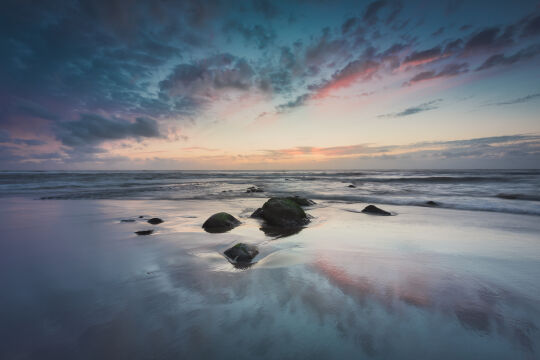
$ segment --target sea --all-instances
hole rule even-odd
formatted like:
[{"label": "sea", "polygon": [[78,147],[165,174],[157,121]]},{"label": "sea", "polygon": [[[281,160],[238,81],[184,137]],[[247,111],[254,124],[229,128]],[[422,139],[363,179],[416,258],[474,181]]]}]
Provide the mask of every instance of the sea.
[{"label": "sea", "polygon": [[[229,200],[249,198],[298,195],[317,200],[357,203],[369,203],[418,206],[427,206],[427,202],[432,201],[440,208],[521,214],[540,215],[540,170],[384,170],[322,171],[86,171],[0,172],[0,197],[26,197],[45,200],[92,199],[171,200]],[[259,188],[264,192],[248,192],[251,186]]]}]

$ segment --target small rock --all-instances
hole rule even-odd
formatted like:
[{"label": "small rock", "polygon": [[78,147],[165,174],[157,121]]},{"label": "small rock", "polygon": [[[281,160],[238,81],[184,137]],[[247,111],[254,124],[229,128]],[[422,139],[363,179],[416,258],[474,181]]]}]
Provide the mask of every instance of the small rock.
[{"label": "small rock", "polygon": [[425,205],[430,206],[438,206],[439,204],[437,202],[433,201],[427,201],[425,204]]},{"label": "small rock", "polygon": [[356,186],[352,184],[348,185],[348,188],[356,188]]},{"label": "small rock", "polygon": [[213,215],[206,220],[202,226],[207,232],[224,232],[232,229],[240,224],[240,221],[233,216],[225,212],[221,212]]},{"label": "small rock", "polygon": [[251,218],[255,218],[262,219],[264,218],[263,213],[263,212],[262,208],[257,208],[250,216]]},{"label": "small rock", "polygon": [[381,209],[373,205],[369,205],[363,209],[362,212],[368,214],[378,215],[387,216],[391,215],[391,213]]},{"label": "small rock", "polygon": [[259,252],[256,246],[243,243],[239,243],[226,250],[224,253],[231,261],[238,263],[238,262],[243,263],[247,263],[251,262],[254,257],[258,255]]},{"label": "small rock", "polygon": [[131,223],[136,221],[133,219],[123,219],[121,220],[120,221],[120,222],[125,223]]},{"label": "small rock", "polygon": [[155,225],[165,222],[162,219],[158,218],[152,218],[147,221],[147,222],[153,225]]},{"label": "small rock", "polygon": [[138,217],[141,218],[141,219],[145,217],[141,215],[141,216]]},{"label": "small rock", "polygon": [[135,234],[140,235],[150,235],[155,231],[153,230],[142,230],[140,231],[136,231]]},{"label": "small rock", "polygon": [[260,188],[253,186],[249,187],[246,191],[246,193],[259,193],[264,192],[264,190]]}]

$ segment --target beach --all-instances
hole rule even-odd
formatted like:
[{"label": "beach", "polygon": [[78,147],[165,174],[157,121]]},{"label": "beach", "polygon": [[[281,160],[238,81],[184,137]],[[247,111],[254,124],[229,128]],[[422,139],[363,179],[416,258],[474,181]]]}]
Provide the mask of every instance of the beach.
[{"label": "beach", "polygon": [[[0,208],[0,278],[4,288],[0,296],[2,359],[57,359],[61,358],[116,359],[254,359],[334,359],[338,358],[399,359],[536,359],[540,350],[540,224],[538,215],[391,204],[378,204],[394,216],[376,216],[360,213],[368,202],[315,198],[316,204],[305,208],[312,222],[288,237],[262,231],[262,221],[248,217],[270,197],[269,192],[230,198],[158,200],[154,199],[96,199],[40,200],[34,196],[4,196]],[[239,242],[257,245],[260,250],[251,267],[238,269],[222,253]],[[207,233],[200,227],[211,214],[221,211],[229,212],[243,223],[226,233]],[[165,220],[154,226],[145,222],[151,216]],[[134,231],[154,229],[150,236],[137,236]]]}]

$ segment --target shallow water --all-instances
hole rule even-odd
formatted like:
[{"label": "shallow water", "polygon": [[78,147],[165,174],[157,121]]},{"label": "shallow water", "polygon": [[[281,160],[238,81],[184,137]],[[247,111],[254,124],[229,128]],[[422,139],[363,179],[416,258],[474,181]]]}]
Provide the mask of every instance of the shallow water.
[{"label": "shallow water", "polygon": [[[241,359],[354,358],[377,359],[536,359],[540,350],[540,225],[535,216],[389,205],[384,208],[398,215],[381,217],[357,213],[365,204],[321,200],[307,211],[315,218],[309,226],[293,235],[276,239],[260,230],[260,222],[247,216],[265,199],[247,199],[195,201],[101,200],[45,201],[5,197],[0,208],[0,279],[4,290],[0,294],[0,359],[23,359],[96,358],[107,359]],[[234,268],[221,254],[226,248],[239,241],[258,244],[260,251],[256,264],[245,271]],[[227,211],[241,219],[244,224],[225,234],[206,234],[199,226],[215,211]],[[137,218],[141,215],[163,217],[164,223],[154,227]],[[133,231],[155,229],[151,236],[136,236]],[[134,223],[120,223],[121,219],[136,219]]]}]

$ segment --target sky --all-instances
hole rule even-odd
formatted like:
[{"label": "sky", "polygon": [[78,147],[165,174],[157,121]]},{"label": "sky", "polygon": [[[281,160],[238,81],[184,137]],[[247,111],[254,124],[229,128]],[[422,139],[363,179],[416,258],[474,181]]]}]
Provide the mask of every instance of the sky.
[{"label": "sky", "polygon": [[418,0],[336,1],[314,0],[284,1],[257,0],[249,1],[201,0],[167,1],[104,0],[82,1],[6,1],[0,5],[0,170],[259,169],[287,169],[540,168],[540,1],[506,1]]}]

